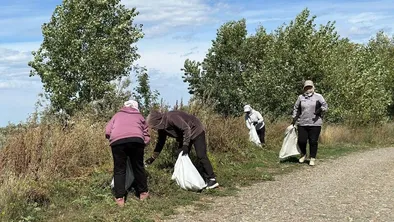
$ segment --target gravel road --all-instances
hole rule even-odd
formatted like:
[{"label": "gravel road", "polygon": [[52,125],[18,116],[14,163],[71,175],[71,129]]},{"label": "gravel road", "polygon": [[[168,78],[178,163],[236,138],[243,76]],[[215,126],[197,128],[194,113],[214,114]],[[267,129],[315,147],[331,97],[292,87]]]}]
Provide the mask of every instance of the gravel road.
[{"label": "gravel road", "polygon": [[201,212],[186,207],[179,210],[183,213],[171,217],[166,221],[224,221],[228,222],[251,221],[370,221],[394,221],[394,148],[382,148],[348,155],[334,160],[317,160],[316,166],[311,167],[306,164],[301,169],[289,174],[277,176],[274,181],[262,182],[242,189],[236,196],[214,198],[208,206],[208,210]]}]

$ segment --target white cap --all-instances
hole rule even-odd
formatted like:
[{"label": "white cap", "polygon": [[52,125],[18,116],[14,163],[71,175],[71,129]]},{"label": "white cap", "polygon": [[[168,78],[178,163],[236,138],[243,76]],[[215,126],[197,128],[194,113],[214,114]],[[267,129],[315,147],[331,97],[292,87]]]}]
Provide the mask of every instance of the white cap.
[{"label": "white cap", "polygon": [[303,89],[304,88],[308,86],[310,86],[314,87],[314,85],[313,81],[309,80],[306,80],[304,84],[304,85]]},{"label": "white cap", "polygon": [[251,112],[252,109],[250,105],[245,105],[244,108],[244,112]]}]

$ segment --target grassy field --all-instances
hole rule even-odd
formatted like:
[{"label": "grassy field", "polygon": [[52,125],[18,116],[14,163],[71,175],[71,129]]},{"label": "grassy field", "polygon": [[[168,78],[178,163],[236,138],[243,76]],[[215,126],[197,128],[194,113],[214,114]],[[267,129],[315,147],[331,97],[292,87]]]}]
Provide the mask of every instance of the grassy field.
[{"label": "grassy field", "polygon": [[[242,187],[260,181],[275,180],[275,175],[292,172],[300,167],[295,157],[279,164],[278,156],[287,122],[267,123],[267,146],[260,148],[252,146],[247,139],[247,133],[242,119],[223,119],[217,116],[211,115],[201,117],[208,129],[207,134],[210,156],[218,181],[221,185],[219,189],[199,193],[183,191],[170,179],[176,158],[171,151],[175,145],[174,141],[168,144],[157,161],[147,168],[149,186],[151,197],[148,201],[142,202],[129,195],[125,208],[121,209],[115,206],[109,184],[112,178],[112,159],[109,148],[102,131],[104,123],[95,123],[89,120],[78,120],[72,129],[65,130],[59,126],[47,125],[32,125],[14,132],[9,136],[0,152],[0,221],[159,221],[169,215],[177,213],[179,206],[189,205],[201,210],[208,206],[212,198],[234,194]],[[387,124],[377,127],[351,128],[343,126],[325,126],[320,139],[321,143],[318,152],[318,162],[344,155],[349,153],[381,146],[391,146],[394,142],[394,124]],[[147,157],[152,153],[152,143],[147,149]],[[191,159],[195,159],[193,150]]]}]

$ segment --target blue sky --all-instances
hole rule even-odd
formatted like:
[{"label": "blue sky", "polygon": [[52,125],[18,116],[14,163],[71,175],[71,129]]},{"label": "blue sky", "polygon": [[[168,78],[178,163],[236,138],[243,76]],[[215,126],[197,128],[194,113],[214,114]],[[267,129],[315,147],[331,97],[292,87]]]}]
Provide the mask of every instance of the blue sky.
[{"label": "blue sky", "polygon": [[[174,104],[176,100],[182,98],[188,101],[187,85],[183,83],[181,69],[186,58],[198,60],[202,60],[216,35],[216,31],[224,22],[246,18],[249,33],[253,33],[258,26],[262,25],[270,32],[283,23],[287,23],[306,7],[310,9],[313,15],[317,15],[316,23],[324,23],[335,20],[337,29],[340,35],[361,43],[365,42],[379,30],[383,30],[392,36],[394,32],[394,0],[355,0],[329,1],[307,0],[302,1],[290,0],[187,0],[121,0],[127,7],[136,7],[140,14],[136,18],[136,23],[144,24],[145,37],[138,44],[141,59],[135,63],[147,67],[150,75],[152,89],[157,89],[169,104]],[[42,40],[41,25],[49,20],[56,5],[61,4],[61,0],[0,0],[0,7],[0,126],[4,126],[9,122],[17,123],[25,120],[34,110],[34,105],[38,98],[37,95],[43,91],[39,77],[30,78],[27,64],[31,58],[31,51],[38,49]]]}]

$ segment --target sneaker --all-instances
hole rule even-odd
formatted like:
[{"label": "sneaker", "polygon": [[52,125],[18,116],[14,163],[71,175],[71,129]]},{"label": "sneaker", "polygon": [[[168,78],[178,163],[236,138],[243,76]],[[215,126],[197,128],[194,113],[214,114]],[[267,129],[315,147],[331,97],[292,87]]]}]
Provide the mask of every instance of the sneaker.
[{"label": "sneaker", "polygon": [[304,155],[299,159],[299,163],[304,163],[305,159],[306,159],[306,155]]},{"label": "sneaker", "polygon": [[311,158],[309,164],[311,166],[315,166],[315,161],[316,159],[315,158]]},{"label": "sneaker", "polygon": [[212,178],[208,180],[206,189],[213,189],[219,186],[219,185],[216,180],[215,178]]},{"label": "sneaker", "polygon": [[125,203],[124,198],[115,198],[116,204],[120,207],[124,207]]},{"label": "sneaker", "polygon": [[139,197],[140,200],[142,201],[148,198],[149,197],[149,193],[147,192],[142,192]]}]

